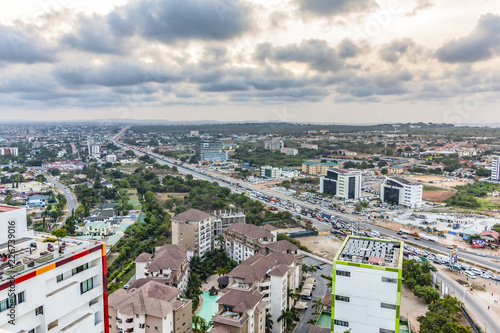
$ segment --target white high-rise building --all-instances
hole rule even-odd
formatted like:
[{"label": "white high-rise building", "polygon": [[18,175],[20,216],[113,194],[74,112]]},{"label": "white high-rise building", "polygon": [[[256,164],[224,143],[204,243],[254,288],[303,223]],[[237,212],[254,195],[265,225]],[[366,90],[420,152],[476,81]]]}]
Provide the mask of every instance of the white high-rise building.
[{"label": "white high-rise building", "polygon": [[500,181],[500,156],[495,156],[492,161],[491,176],[491,180],[498,181]]},{"label": "white high-rise building", "polygon": [[342,199],[351,200],[359,199],[361,196],[361,191],[362,171],[355,169],[342,169],[334,168],[327,170],[326,176],[320,179],[320,192],[330,194]]},{"label": "white high-rise building", "polygon": [[422,198],[423,192],[423,184],[415,183],[403,178],[397,177],[387,177],[384,181],[381,186],[381,193],[380,197],[383,202],[387,202],[396,204],[404,206],[410,208],[420,208],[423,204]]},{"label": "white high-rise building", "polygon": [[393,333],[399,331],[399,323],[403,259],[402,242],[349,236],[336,256],[333,265],[334,274],[332,284],[332,313],[333,333],[342,333],[350,329],[354,332],[373,333]]},{"label": "white high-rise building", "polygon": [[89,144],[88,148],[89,152],[89,156],[100,156],[100,146],[97,144]]},{"label": "white high-rise building", "polygon": [[107,302],[107,293],[105,244],[92,241],[86,241],[69,237],[62,239],[61,244],[43,241],[47,238],[54,238],[50,234],[34,233],[27,229],[26,212],[24,208],[0,205],[0,254],[12,254],[0,262],[0,313],[0,331],[15,332],[93,332],[98,333],[106,331],[109,325]]}]

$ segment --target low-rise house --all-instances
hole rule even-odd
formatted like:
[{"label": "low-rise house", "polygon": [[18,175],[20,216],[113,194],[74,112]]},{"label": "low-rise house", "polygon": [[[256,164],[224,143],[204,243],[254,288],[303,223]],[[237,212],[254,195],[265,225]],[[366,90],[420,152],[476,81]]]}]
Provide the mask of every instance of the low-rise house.
[{"label": "low-rise house", "polygon": [[480,235],[487,243],[494,244],[498,244],[500,243],[499,238],[499,233],[494,230],[489,230],[491,231],[484,231],[480,233]]},{"label": "low-rise house", "polygon": [[109,223],[103,222],[86,222],[85,225],[84,235],[98,236],[96,235],[103,236],[108,235],[110,232],[111,226]]},{"label": "low-rise house", "polygon": [[46,195],[42,195],[36,194],[38,195],[33,195],[29,197],[28,198],[27,202],[29,206],[34,207],[32,206],[42,207],[46,206],[49,202],[50,196]]},{"label": "low-rise house", "polygon": [[130,332],[135,332],[184,333],[192,332],[192,300],[180,298],[181,290],[158,282],[151,279],[140,279],[133,282],[130,286],[128,290],[120,289],[110,295],[108,305],[110,324],[109,333]]}]

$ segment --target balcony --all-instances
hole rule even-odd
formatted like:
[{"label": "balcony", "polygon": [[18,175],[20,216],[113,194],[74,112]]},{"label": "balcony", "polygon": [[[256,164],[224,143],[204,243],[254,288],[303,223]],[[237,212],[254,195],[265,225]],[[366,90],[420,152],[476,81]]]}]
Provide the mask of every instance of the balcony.
[{"label": "balcony", "polygon": [[248,319],[249,318],[247,314],[244,314],[230,311],[226,310],[221,310],[213,317],[213,321],[216,322],[232,326],[238,327],[242,327]]},{"label": "balcony", "polygon": [[127,318],[125,321],[125,323],[133,323],[134,319],[132,318]]}]

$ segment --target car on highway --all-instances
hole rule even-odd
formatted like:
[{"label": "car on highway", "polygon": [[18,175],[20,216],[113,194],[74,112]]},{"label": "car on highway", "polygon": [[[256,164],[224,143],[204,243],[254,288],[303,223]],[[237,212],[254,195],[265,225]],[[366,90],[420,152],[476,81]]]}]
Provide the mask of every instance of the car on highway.
[{"label": "car on highway", "polygon": [[405,235],[401,235],[403,236],[400,238],[404,239],[408,239],[409,238]]},{"label": "car on highway", "polygon": [[474,272],[470,271],[466,271],[465,274],[469,277],[473,279],[476,279],[476,276]]},{"label": "car on highway", "polygon": [[479,256],[484,257],[487,256],[483,253],[475,253]]}]

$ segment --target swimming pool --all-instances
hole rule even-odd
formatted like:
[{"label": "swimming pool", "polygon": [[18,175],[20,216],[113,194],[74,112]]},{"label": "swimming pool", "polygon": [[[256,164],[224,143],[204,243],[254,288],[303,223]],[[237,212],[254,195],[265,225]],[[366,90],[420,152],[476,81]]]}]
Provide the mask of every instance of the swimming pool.
[{"label": "swimming pool", "polygon": [[207,323],[212,320],[213,316],[218,312],[218,304],[215,302],[218,300],[219,296],[210,296],[209,291],[205,291],[202,293],[203,303],[202,307],[197,315],[203,318]]},{"label": "swimming pool", "polygon": [[316,324],[318,326],[327,328],[331,328],[331,314],[326,312],[323,312],[320,316]]}]

